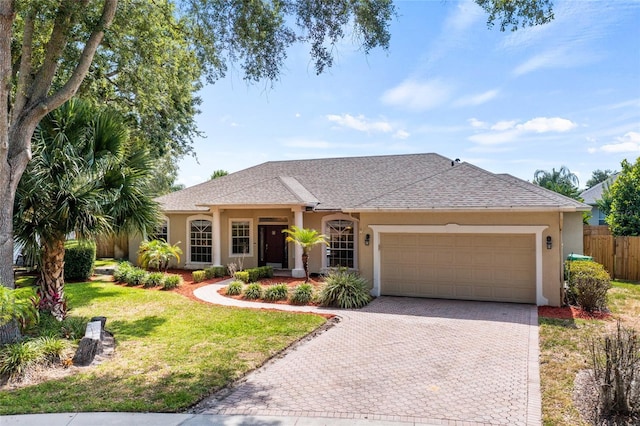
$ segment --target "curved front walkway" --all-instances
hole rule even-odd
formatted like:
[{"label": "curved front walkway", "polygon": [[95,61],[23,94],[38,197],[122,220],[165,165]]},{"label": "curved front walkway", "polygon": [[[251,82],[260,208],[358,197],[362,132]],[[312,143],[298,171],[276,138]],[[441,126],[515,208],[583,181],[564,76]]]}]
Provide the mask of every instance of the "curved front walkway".
[{"label": "curved front walkway", "polygon": [[248,302],[220,296],[216,291],[226,283],[199,288],[193,293],[203,300],[222,305],[337,314],[342,319],[336,326],[305,342],[247,376],[232,388],[202,402],[195,411],[205,414],[239,415],[293,416],[352,419],[459,425],[539,425],[541,421],[538,356],[537,310],[535,306],[514,304],[387,297],[379,297],[362,310],[339,310]]}]

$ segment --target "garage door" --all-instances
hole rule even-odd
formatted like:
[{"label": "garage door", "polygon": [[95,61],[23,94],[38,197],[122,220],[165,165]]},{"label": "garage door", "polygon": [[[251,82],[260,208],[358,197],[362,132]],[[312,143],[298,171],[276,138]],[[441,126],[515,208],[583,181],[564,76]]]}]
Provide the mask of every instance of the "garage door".
[{"label": "garage door", "polygon": [[404,296],[531,303],[536,303],[535,235],[489,234],[384,234],[380,235],[380,294]]}]

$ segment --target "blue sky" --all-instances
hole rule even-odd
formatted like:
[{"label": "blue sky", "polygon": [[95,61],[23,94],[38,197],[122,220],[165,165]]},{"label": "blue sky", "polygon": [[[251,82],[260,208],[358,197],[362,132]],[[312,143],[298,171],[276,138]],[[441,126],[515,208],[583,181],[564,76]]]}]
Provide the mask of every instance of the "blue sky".
[{"label": "blue sky", "polygon": [[434,152],[471,163],[495,173],[507,173],[530,181],[537,169],[550,170],[564,165],[579,176],[581,188],[595,169],[620,169],[621,159],[635,160],[640,154],[640,1],[555,1],[553,23],[515,32],[500,32],[498,28],[488,29],[484,12],[472,1],[396,1],[398,16],[391,24],[391,45],[388,52],[377,50],[366,56],[353,44],[350,36],[337,47],[334,67],[317,77],[305,45],[290,49],[286,67],[276,84],[246,85],[239,70],[201,91],[203,102],[197,125],[206,136],[193,145],[198,159],[186,158],[181,162],[178,182],[190,186],[207,180],[215,169],[236,171],[267,161],[313,158]]}]

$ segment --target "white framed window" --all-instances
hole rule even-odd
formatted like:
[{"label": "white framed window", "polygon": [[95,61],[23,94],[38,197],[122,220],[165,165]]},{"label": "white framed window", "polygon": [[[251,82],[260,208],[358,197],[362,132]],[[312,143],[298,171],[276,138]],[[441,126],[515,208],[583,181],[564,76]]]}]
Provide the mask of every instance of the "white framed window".
[{"label": "white framed window", "polygon": [[323,268],[335,268],[342,267],[352,269],[357,269],[357,237],[358,233],[357,226],[357,220],[350,216],[342,214],[324,216],[323,221],[323,233],[327,236],[329,245],[326,248],[326,256],[323,257]]},{"label": "white framed window", "polygon": [[231,257],[244,256],[253,256],[252,246],[253,248],[253,219],[238,219],[234,218],[229,220],[229,230],[230,234],[229,243],[229,253]]},{"label": "white framed window", "polygon": [[187,223],[187,229],[189,237],[188,241],[189,243],[188,250],[189,256],[188,258],[190,263],[207,264],[212,263],[212,223],[211,218],[203,215],[193,216],[188,218]]}]

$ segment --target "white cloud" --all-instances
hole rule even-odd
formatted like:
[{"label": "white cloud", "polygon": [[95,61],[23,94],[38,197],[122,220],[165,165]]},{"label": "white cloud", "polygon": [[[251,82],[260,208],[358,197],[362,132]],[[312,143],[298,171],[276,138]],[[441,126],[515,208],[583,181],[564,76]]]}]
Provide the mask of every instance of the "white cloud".
[{"label": "white cloud", "polygon": [[405,139],[409,137],[410,135],[410,133],[404,130],[400,129],[394,133],[393,138],[398,139]]},{"label": "white cloud", "polygon": [[337,115],[331,114],[326,116],[327,119],[341,126],[364,132],[382,132],[387,133],[393,131],[393,127],[388,121],[374,121],[368,120],[363,114],[356,117],[349,114]]},{"label": "white cloud", "polygon": [[481,129],[482,128],[487,128],[488,126],[488,124],[475,118],[471,118],[467,120],[472,127]]},{"label": "white cloud", "polygon": [[514,128],[517,122],[518,121],[499,121],[490,127],[492,131],[493,130],[498,131],[503,131],[508,130]]},{"label": "white cloud", "polygon": [[516,76],[520,76],[540,69],[549,68],[568,68],[580,66],[596,61],[599,57],[597,54],[570,50],[566,46],[559,48],[553,48],[532,57],[515,68],[512,73]]},{"label": "white cloud", "polygon": [[296,114],[295,112],[295,117],[297,118],[301,117],[301,115],[298,111]]},{"label": "white cloud", "polygon": [[468,140],[483,145],[497,145],[515,141],[524,135],[532,133],[560,133],[568,131],[576,127],[577,124],[567,119],[556,117],[538,117],[520,124],[514,120],[507,121],[507,120],[497,122],[489,127],[491,131],[475,134],[469,137]]},{"label": "white cloud", "polygon": [[603,145],[600,149],[601,151],[609,153],[640,153],[640,133],[636,132],[627,132],[624,136],[616,138],[617,142]]},{"label": "white cloud", "polygon": [[529,131],[538,133],[555,132],[565,132],[575,128],[577,124],[567,119],[556,117],[551,118],[543,117],[538,117],[517,126],[519,128],[525,131]]},{"label": "white cloud", "polygon": [[434,108],[444,103],[450,98],[451,88],[448,84],[438,79],[433,79],[425,81],[419,81],[412,79],[407,79],[397,86],[384,92],[380,100],[386,104],[416,111],[426,110]]},{"label": "white cloud", "polygon": [[459,99],[453,104],[456,106],[475,106],[483,104],[493,99],[497,96],[499,92],[496,88],[485,92],[465,97]]}]

